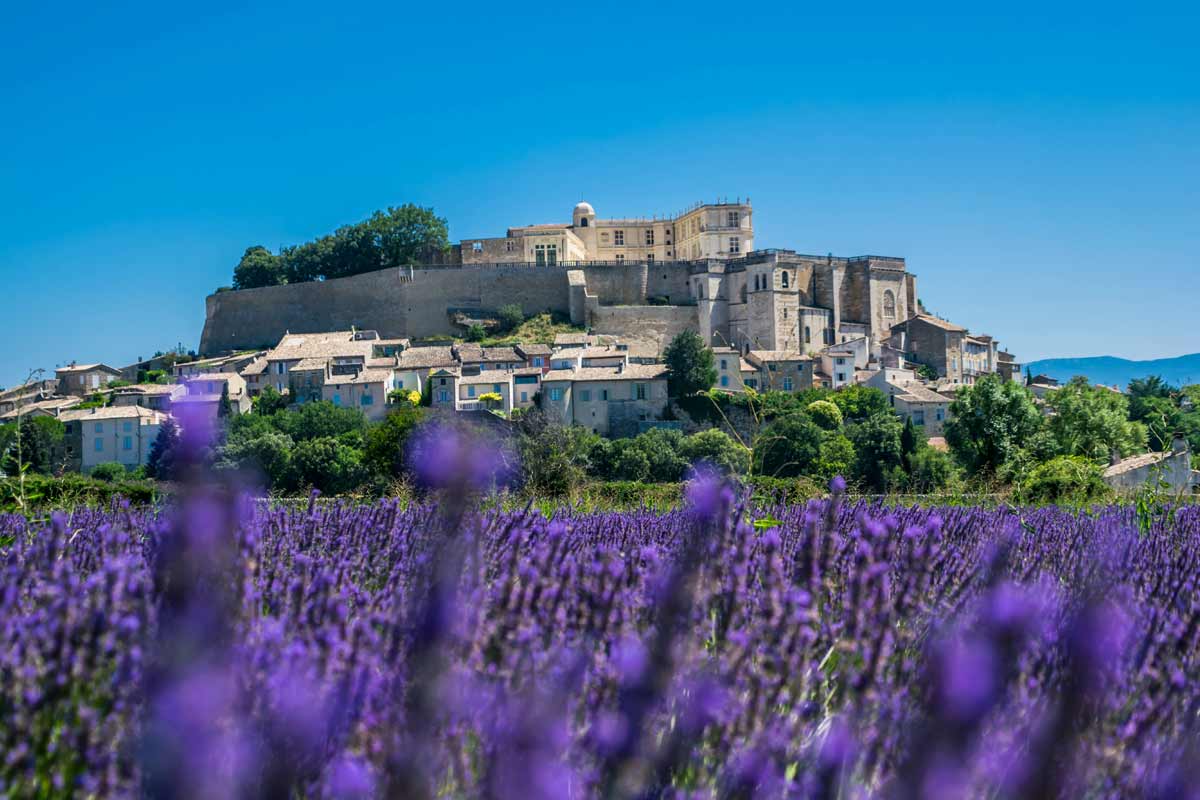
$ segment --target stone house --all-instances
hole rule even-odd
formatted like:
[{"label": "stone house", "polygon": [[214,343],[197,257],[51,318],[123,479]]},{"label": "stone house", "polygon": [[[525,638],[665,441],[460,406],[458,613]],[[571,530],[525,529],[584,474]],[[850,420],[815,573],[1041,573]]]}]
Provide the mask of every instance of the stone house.
[{"label": "stone house", "polygon": [[775,350],[750,350],[745,356],[746,362],[757,371],[755,388],[759,391],[775,390],[789,392],[799,392],[813,387],[814,362],[812,358],[797,351]]},{"label": "stone house", "polygon": [[0,423],[12,422],[19,416],[42,416],[59,417],[63,411],[69,410],[83,401],[81,397],[50,397],[45,399],[20,404],[9,411],[0,414]]},{"label": "stone house", "polygon": [[542,368],[548,370],[550,365],[550,360],[553,350],[549,345],[543,344],[519,344],[514,346],[514,350],[524,361],[526,367],[533,367]]},{"label": "stone house", "polygon": [[396,379],[396,388],[423,393],[431,371],[446,368],[457,368],[458,363],[450,346],[419,346],[405,350],[399,355],[395,369]]},{"label": "stone house", "polygon": [[440,367],[430,370],[428,375],[431,397],[431,406],[439,409],[452,411],[457,409],[458,390],[457,385],[461,376],[458,367]]},{"label": "stone house", "polygon": [[106,387],[108,383],[122,378],[121,371],[101,363],[83,364],[72,363],[68,366],[56,369],[57,393],[80,396],[87,396]]},{"label": "stone house", "polygon": [[614,367],[579,367],[574,369],[552,370],[542,377],[541,407],[564,423],[580,425],[604,436],[624,436],[636,434],[639,422],[661,418],[668,404],[667,369],[665,365],[623,365]]},{"label": "stone house", "polygon": [[925,314],[919,314],[892,327],[891,343],[903,352],[907,360],[934,368],[939,377],[954,383],[962,383],[964,376],[963,365],[964,341],[967,335],[966,329],[945,320]]},{"label": "stone house", "polygon": [[158,434],[160,427],[169,418],[166,414],[137,406],[116,406],[112,407],[64,411],[59,418],[64,422],[66,429],[64,440],[67,468],[85,473],[102,463],[118,463],[128,468],[144,465],[148,460],[151,446]]},{"label": "stone house", "polygon": [[740,353],[737,349],[730,347],[712,347],[717,376],[714,388],[731,392],[744,392],[747,386],[743,374],[755,376],[750,378],[752,382],[751,387],[757,384],[757,370],[742,358]]},{"label": "stone house", "polygon": [[203,359],[175,364],[172,368],[172,373],[177,380],[181,378],[205,374],[234,372],[241,373],[253,363],[265,355],[265,351],[250,351],[230,355]]},{"label": "stone house", "polygon": [[[513,392],[513,373],[490,370],[473,375],[464,375],[459,379],[457,389],[457,410],[462,411],[497,410],[507,414],[512,410],[514,397]],[[496,394],[500,396],[500,402],[487,405],[479,398],[489,394]]]},{"label": "stone house", "polygon": [[1104,482],[1117,491],[1126,492],[1135,490],[1147,483],[1164,482],[1168,491],[1177,494],[1183,494],[1193,491],[1200,486],[1200,473],[1191,469],[1191,453],[1187,439],[1177,434],[1174,438],[1170,451],[1141,454],[1121,460],[1107,468],[1102,474]]},{"label": "stone house", "polygon": [[340,374],[331,372],[327,374],[322,389],[321,399],[331,402],[336,406],[360,409],[369,420],[376,421],[383,419],[387,413],[387,395],[396,387],[394,371],[389,369],[368,369]]},{"label": "stone house", "polygon": [[114,389],[110,397],[110,404],[114,406],[138,406],[166,413],[169,412],[174,399],[186,393],[188,388],[179,384],[135,384]]},{"label": "stone house", "polygon": [[29,382],[0,392],[0,414],[6,414],[14,410],[20,405],[25,405],[50,398],[57,394],[57,379],[46,379]]}]

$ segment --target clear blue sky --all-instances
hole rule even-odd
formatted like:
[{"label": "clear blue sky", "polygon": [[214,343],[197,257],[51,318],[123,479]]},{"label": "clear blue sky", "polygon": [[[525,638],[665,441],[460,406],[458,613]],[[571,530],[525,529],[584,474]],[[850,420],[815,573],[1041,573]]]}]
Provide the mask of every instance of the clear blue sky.
[{"label": "clear blue sky", "polygon": [[175,344],[198,345],[206,293],[225,283],[246,245],[299,243],[389,204],[431,204],[450,221],[451,238],[501,234],[509,224],[562,220],[582,197],[606,217],[663,213],[719,195],[752,197],[758,244],[818,253],[904,255],[929,309],[998,338],[1020,358],[1104,354],[1141,358],[1200,351],[1200,15],[1195,5],[1001,4],[985,15],[969,5],[833,4],[845,13],[807,12],[801,4],[599,4],[291,3],[8,4],[0,35],[0,385],[74,358],[120,364]]}]

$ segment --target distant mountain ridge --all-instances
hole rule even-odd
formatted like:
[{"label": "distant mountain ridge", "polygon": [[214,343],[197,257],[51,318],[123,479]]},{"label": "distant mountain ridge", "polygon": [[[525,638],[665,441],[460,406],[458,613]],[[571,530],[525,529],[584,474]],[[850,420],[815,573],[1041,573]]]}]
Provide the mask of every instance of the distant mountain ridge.
[{"label": "distant mountain ridge", "polygon": [[1200,352],[1176,357],[1145,360],[1132,360],[1109,356],[1073,358],[1053,358],[1030,362],[1027,366],[1033,375],[1044,374],[1064,382],[1077,375],[1084,375],[1093,383],[1116,385],[1124,389],[1130,380],[1157,375],[1170,384],[1179,386],[1200,383]]}]

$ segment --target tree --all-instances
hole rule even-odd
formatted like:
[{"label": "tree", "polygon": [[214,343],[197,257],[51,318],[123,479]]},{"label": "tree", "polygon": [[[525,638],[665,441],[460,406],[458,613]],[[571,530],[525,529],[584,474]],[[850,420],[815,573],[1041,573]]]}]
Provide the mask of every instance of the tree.
[{"label": "tree", "polygon": [[877,491],[885,491],[896,479],[896,472],[902,472],[902,437],[903,427],[897,418],[890,413],[875,414],[864,421],[849,426],[847,433],[855,449],[854,477],[865,487]]},{"label": "tree", "polygon": [[246,249],[233,274],[233,289],[245,289],[279,285],[285,282],[284,267],[283,260],[278,256],[272,254],[265,247],[255,245]]},{"label": "tree", "polygon": [[176,476],[176,462],[178,449],[180,442],[180,436],[178,427],[173,419],[168,417],[162,424],[156,437],[151,445],[146,466],[146,476],[159,480],[173,480]]},{"label": "tree", "polygon": [[852,384],[829,394],[828,399],[839,407],[845,421],[861,421],[875,415],[882,414],[891,415],[892,411],[887,395],[877,389],[859,384]]},{"label": "tree", "polygon": [[100,463],[92,469],[90,473],[90,477],[99,480],[111,483],[128,477],[128,472],[124,466],[115,462]]},{"label": "tree", "polygon": [[1113,454],[1125,457],[1145,448],[1146,430],[1140,423],[1130,422],[1128,402],[1123,395],[1110,389],[1090,385],[1085,377],[1074,377],[1066,386],[1046,393],[1046,402],[1053,412],[1047,424],[1064,456],[1076,455],[1107,463]]},{"label": "tree", "polygon": [[1011,381],[1006,381],[995,375],[985,375],[972,386],[962,388],[949,408],[950,416],[945,425],[945,438],[957,460],[970,471],[977,473],[993,473],[1012,458],[1043,426],[1042,417],[1027,389]]},{"label": "tree", "polygon": [[907,417],[901,434],[901,459],[902,465],[906,472],[912,472],[912,460],[918,449],[919,442],[916,430],[911,417]]},{"label": "tree", "polygon": [[481,342],[487,337],[487,331],[480,323],[473,323],[467,327],[464,339],[469,342]]},{"label": "tree", "polygon": [[679,453],[684,460],[693,465],[700,463],[708,464],[727,474],[744,475],[750,467],[750,450],[743,445],[735,441],[723,431],[714,428],[701,431],[684,438],[680,444]]},{"label": "tree", "polygon": [[805,412],[795,412],[778,419],[767,425],[754,442],[752,464],[754,473],[774,477],[794,477],[811,473],[819,457],[823,432]]},{"label": "tree", "polygon": [[710,389],[718,379],[713,353],[696,332],[689,330],[685,330],[676,335],[668,345],[663,354],[663,359],[669,370],[669,392],[672,397],[682,397]]},{"label": "tree", "polygon": [[566,496],[582,482],[590,465],[590,455],[599,442],[608,442],[579,426],[568,427],[560,424],[545,412],[536,408],[523,411],[515,415],[514,424],[518,433],[518,445],[525,488],[546,496]]},{"label": "tree", "polygon": [[828,400],[817,400],[807,405],[806,411],[816,424],[826,431],[835,431],[841,427],[843,420],[842,412],[837,404]]},{"label": "tree", "polygon": [[681,431],[663,428],[652,428],[631,440],[633,445],[645,455],[649,468],[649,477],[654,482],[676,482],[682,479],[689,464],[680,453],[683,437]]},{"label": "tree", "polygon": [[509,332],[514,330],[520,326],[526,318],[519,304],[506,304],[498,309],[497,315],[500,329],[503,332]]},{"label": "tree", "polygon": [[217,413],[218,418],[222,419],[226,419],[231,416],[232,412],[228,390],[228,384],[223,382],[222,390],[218,406]]},{"label": "tree", "polygon": [[2,467],[5,474],[14,475],[20,472],[23,466],[30,473],[51,474],[54,470],[55,451],[65,436],[65,425],[55,418],[46,416],[21,416],[18,427],[14,422],[7,437],[9,441],[8,448],[0,451]]},{"label": "tree", "polygon": [[825,482],[837,476],[845,477],[851,474],[856,457],[856,452],[853,442],[842,433],[835,431],[826,431],[820,445],[819,455],[813,471],[814,475]]},{"label": "tree", "polygon": [[925,445],[918,448],[912,456],[909,471],[909,486],[912,491],[923,493],[936,492],[946,488],[958,480],[958,468],[950,455]]},{"label": "tree", "polygon": [[241,438],[225,446],[216,467],[220,469],[232,469],[256,474],[261,477],[267,489],[278,490],[293,489],[297,480],[291,464],[293,443],[287,435],[272,430],[250,438]]},{"label": "tree", "polygon": [[292,451],[292,460],[301,482],[328,494],[337,494],[349,491],[360,485],[366,479],[366,471],[362,464],[362,453],[330,436],[319,436],[299,442]]},{"label": "tree", "polygon": [[257,414],[262,415],[269,415],[286,409],[290,403],[289,398],[279,392],[273,387],[267,385],[261,392],[254,402],[254,409]]},{"label": "tree", "polygon": [[379,423],[370,427],[365,434],[363,460],[365,466],[372,472],[378,475],[398,477],[404,474],[406,469],[406,446],[411,435],[424,417],[424,411],[415,407],[401,408],[392,411]]},{"label": "tree", "polygon": [[348,434],[362,434],[366,428],[366,419],[359,409],[338,406],[328,401],[319,401],[301,404],[296,411],[274,415],[273,420],[274,426],[297,442],[324,437],[335,438]]},{"label": "tree", "polygon": [[618,440],[615,444],[615,455],[612,460],[612,473],[611,477],[618,480],[644,482],[649,477],[651,469],[650,463],[644,451],[629,440]]},{"label": "tree", "polygon": [[[279,257],[282,275],[280,282],[293,283],[350,276],[389,267],[405,266],[430,262],[448,249],[448,232],[446,220],[437,216],[432,209],[408,204],[373,213],[368,219],[340,227],[331,234],[323,236],[313,241],[282,249]],[[239,282],[235,273],[235,286]]]},{"label": "tree", "polygon": [[1081,456],[1058,456],[1033,468],[1017,495],[1024,503],[1057,503],[1066,502],[1082,504],[1099,500],[1109,492],[1101,476],[1101,468],[1095,462]]}]

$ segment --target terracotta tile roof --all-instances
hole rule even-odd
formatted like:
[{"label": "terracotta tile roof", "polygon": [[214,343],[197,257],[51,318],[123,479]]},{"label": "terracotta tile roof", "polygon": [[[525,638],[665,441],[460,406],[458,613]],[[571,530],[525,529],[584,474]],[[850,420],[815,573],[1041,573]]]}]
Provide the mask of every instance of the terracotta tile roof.
[{"label": "terracotta tile roof", "polygon": [[405,370],[426,369],[452,366],[457,363],[450,346],[427,346],[410,348],[402,352],[399,357],[398,369]]},{"label": "terracotta tile roof", "polygon": [[505,384],[509,382],[512,373],[504,371],[486,371],[476,375],[465,375],[460,378],[459,383],[463,385],[480,384],[490,385],[493,384]]},{"label": "terracotta tile roof", "polygon": [[333,375],[326,381],[326,385],[342,385],[376,383],[385,382],[392,377],[393,369],[364,369],[353,375]]},{"label": "terracotta tile roof", "polygon": [[1137,469],[1152,466],[1159,463],[1174,454],[1170,452],[1153,452],[1130,457],[1108,467],[1101,475],[1106,478],[1117,476]]},{"label": "terracotta tile roof", "polygon": [[514,349],[519,354],[527,358],[531,356],[549,356],[553,349],[548,345],[540,343],[522,344],[515,345]]},{"label": "terracotta tile roof", "polygon": [[92,364],[71,365],[55,369],[56,372],[66,373],[85,372],[101,369],[106,370],[112,373],[119,374],[119,370],[113,368],[101,363],[90,363]]},{"label": "terracotta tile roof", "polygon": [[268,367],[268,362],[266,357],[259,357],[244,368],[241,372],[242,376],[260,375],[266,372]]},{"label": "terracotta tile roof", "polygon": [[966,328],[962,327],[943,319],[929,315],[923,314],[918,314],[913,318],[947,331],[954,332],[966,332]]},{"label": "terracotta tile roof", "polygon": [[166,415],[160,412],[138,406],[115,406],[103,408],[75,409],[62,412],[59,418],[64,421],[81,421],[140,418],[155,422],[165,419]]},{"label": "terracotta tile roof", "polygon": [[624,367],[585,367],[577,369],[551,370],[543,378],[543,382],[561,381],[576,382],[638,380],[648,380],[666,377],[668,369],[665,365],[657,364],[646,365],[631,364]]}]

